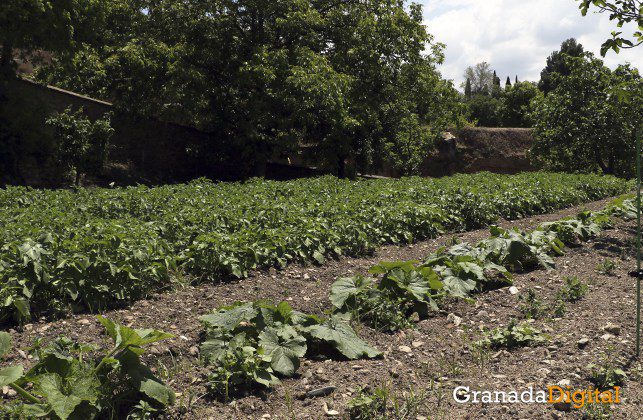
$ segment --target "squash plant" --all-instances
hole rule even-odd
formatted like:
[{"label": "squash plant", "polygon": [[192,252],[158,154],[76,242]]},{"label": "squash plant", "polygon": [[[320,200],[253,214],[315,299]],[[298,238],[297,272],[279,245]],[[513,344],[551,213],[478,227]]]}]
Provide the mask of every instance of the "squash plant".
[{"label": "squash plant", "polygon": [[232,394],[255,386],[270,387],[279,383],[278,377],[291,377],[297,372],[302,356],[318,354],[338,354],[348,359],[373,358],[380,356],[380,352],[370,346],[357,336],[345,319],[335,316],[325,319],[295,311],[285,301],[275,305],[268,301],[238,302],[232,305],[221,307],[214,312],[199,318],[205,328],[205,339],[201,346],[201,359],[211,370],[207,377],[212,392],[215,396],[226,399]]},{"label": "squash plant", "polygon": [[[105,350],[92,345],[77,343],[62,336],[46,347],[38,340],[30,351],[37,363],[25,372],[23,365],[13,365],[0,369],[0,386],[9,386],[17,392],[18,400],[4,403],[0,406],[0,412],[11,417],[44,417],[58,419],[89,419],[104,416],[116,416],[125,415],[137,404],[160,408],[166,407],[174,403],[175,393],[154,375],[140,359],[146,345],[172,337],[172,335],[150,329],[133,329],[117,324],[106,318],[98,317],[114,344],[111,349]],[[0,357],[6,356],[11,348],[11,339],[8,333],[0,331]]]}]

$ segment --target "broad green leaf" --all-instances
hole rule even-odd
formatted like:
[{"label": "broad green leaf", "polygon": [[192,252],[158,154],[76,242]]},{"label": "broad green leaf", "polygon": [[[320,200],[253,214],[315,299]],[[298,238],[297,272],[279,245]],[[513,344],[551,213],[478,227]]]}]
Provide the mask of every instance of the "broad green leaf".
[{"label": "broad green leaf", "polygon": [[335,348],[343,355],[349,359],[353,360],[363,358],[372,358],[379,357],[381,353],[370,346],[360,338],[348,324],[333,317],[321,325],[314,325],[306,328],[305,331],[315,338],[327,343]]},{"label": "broad green leaf", "polygon": [[271,372],[267,370],[260,370],[254,373],[254,380],[258,383],[268,388],[272,386],[277,385],[281,383],[279,379]]},{"label": "broad green leaf", "polygon": [[365,290],[373,283],[372,279],[361,276],[354,276],[356,277],[345,278],[341,278],[334,282],[331,288],[330,296],[330,300],[334,307],[340,309],[343,307],[347,300],[357,295],[361,292]]},{"label": "broad green leaf", "polygon": [[451,269],[446,269],[443,274],[443,279],[444,289],[452,296],[465,298],[469,296],[476,288],[477,284],[474,280],[462,278],[454,274]]},{"label": "broad green leaf", "polygon": [[250,303],[236,304],[231,307],[221,309],[214,313],[202,316],[198,319],[207,327],[212,328],[221,328],[227,330],[234,330],[241,322],[250,320],[257,315],[257,310],[253,305],[251,301]]},{"label": "broad green leaf", "polygon": [[38,377],[38,386],[39,392],[44,396],[54,412],[60,419],[65,420],[69,418],[74,411],[83,401],[83,399],[75,395],[66,395],[63,391],[63,387],[62,378],[57,374],[43,374]]},{"label": "broad green leaf", "polygon": [[23,366],[17,365],[19,366],[11,366],[4,368],[0,369],[0,387],[8,385],[20,379],[23,375]]},{"label": "broad green leaf", "polygon": [[173,404],[175,399],[175,393],[159,379],[155,377],[151,370],[146,366],[141,363],[137,354],[127,349],[118,359],[123,369],[127,374],[133,387],[150,398],[165,406]]},{"label": "broad green leaf", "polygon": [[262,332],[259,336],[259,344],[264,350],[266,355],[270,356],[271,360],[271,366],[275,372],[287,377],[293,376],[299,366],[299,358],[304,356],[307,349],[305,337],[298,336],[285,340],[281,340],[277,333],[274,329],[270,328]]},{"label": "broad green leaf", "polygon": [[395,262],[381,262],[377,265],[373,266],[369,271],[370,274],[385,274],[393,270],[398,269],[402,270],[407,271],[413,270],[418,263],[419,265],[419,261],[397,261]]},{"label": "broad green leaf", "polygon": [[139,329],[135,330],[125,326],[117,324],[110,320],[99,315],[98,319],[105,328],[108,334],[114,341],[117,349],[121,350],[131,346],[139,347],[173,337],[174,335],[151,329]]},{"label": "broad green leaf", "polygon": [[5,332],[0,332],[0,358],[1,358],[8,354],[11,349],[11,336],[9,333]]},{"label": "broad green leaf", "polygon": [[[424,301],[431,290],[428,279],[425,276],[429,274],[424,274],[420,271],[414,269],[410,271],[404,271],[401,269],[392,269],[381,281],[379,287],[380,290],[384,290],[388,289],[397,290],[411,294],[417,301]],[[430,270],[428,267],[425,268]]]}]

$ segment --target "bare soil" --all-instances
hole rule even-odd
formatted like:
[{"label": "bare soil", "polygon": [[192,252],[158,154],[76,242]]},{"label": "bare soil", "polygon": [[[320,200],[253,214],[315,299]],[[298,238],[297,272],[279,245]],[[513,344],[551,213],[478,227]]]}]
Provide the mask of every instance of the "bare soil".
[{"label": "bare soil", "polygon": [[[282,271],[256,272],[246,279],[238,282],[183,287],[134,304],[128,309],[105,312],[104,316],[137,328],[156,328],[175,334],[175,338],[152,347],[146,362],[179,393],[176,404],[168,413],[168,417],[192,419],[267,418],[328,419],[327,410],[337,410],[340,417],[347,417],[346,404],[362,387],[383,388],[400,407],[390,418],[427,419],[525,419],[582,418],[591,414],[588,410],[559,411],[550,404],[457,404],[452,397],[456,386],[470,386],[472,390],[521,391],[533,386],[536,391],[565,380],[575,389],[589,387],[587,364],[599,363],[608,355],[629,374],[622,390],[623,402],[610,407],[612,418],[643,419],[643,364],[634,360],[635,330],[635,280],[627,275],[635,268],[634,222],[617,221],[614,229],[604,231],[599,238],[556,259],[557,268],[516,275],[514,283],[520,293],[512,294],[505,288],[479,295],[474,303],[452,301],[436,316],[418,323],[415,329],[395,334],[385,334],[360,325],[355,326],[360,336],[385,353],[383,359],[354,361],[336,360],[304,360],[296,378],[284,380],[282,385],[269,392],[251,395],[224,404],[207,397],[204,375],[207,371],[198,361],[198,345],[202,329],[197,318],[224,304],[261,298],[277,301],[286,300],[297,310],[323,315],[330,307],[328,297],[330,286],[338,277],[365,272],[378,261],[420,259],[456,238],[473,243],[488,236],[487,229],[446,236],[412,245],[384,247],[368,258],[332,260],[322,267],[291,266]],[[551,302],[567,276],[576,276],[589,286],[589,292],[581,301],[567,304],[567,313],[560,319],[545,318],[535,321],[534,326],[551,335],[551,341],[545,346],[486,352],[475,351],[471,344],[481,338],[483,330],[507,325],[511,318],[522,319],[518,298],[532,288],[544,302]],[[107,344],[101,327],[93,315],[78,315],[53,322],[41,321],[10,330],[17,348],[28,347],[37,338],[52,339],[61,335],[87,342]],[[557,220],[585,209],[596,210],[603,208],[609,199],[551,214],[511,222],[501,221],[500,226],[531,229],[543,222]],[[337,387],[329,396],[298,399],[303,392],[329,386]],[[609,275],[599,273],[596,266],[607,260],[616,261],[616,269]],[[616,324],[621,331],[608,336],[602,328],[609,323]],[[582,350],[577,343],[582,337],[590,340]],[[15,355],[13,361],[28,362]],[[454,315],[462,319],[457,326]]]}]

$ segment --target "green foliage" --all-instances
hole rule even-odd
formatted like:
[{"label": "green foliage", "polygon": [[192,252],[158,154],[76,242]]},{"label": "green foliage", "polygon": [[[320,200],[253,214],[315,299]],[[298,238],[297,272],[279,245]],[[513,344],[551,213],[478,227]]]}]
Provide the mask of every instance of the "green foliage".
[{"label": "green foliage", "polygon": [[55,145],[54,158],[61,167],[76,174],[75,184],[79,186],[82,174],[88,174],[99,175],[106,161],[109,142],[114,130],[110,124],[110,117],[108,116],[92,121],[85,116],[82,107],[73,113],[70,107],[62,113],[57,113],[46,119],[46,124],[53,129]]},{"label": "green foliage", "polygon": [[526,294],[520,296],[521,306],[520,304],[519,311],[528,319],[540,319],[545,315],[547,311],[545,306],[541,299],[539,299],[533,289],[528,289]]},{"label": "green foliage", "polygon": [[588,286],[574,276],[575,277],[566,277],[565,282],[563,286],[557,295],[557,299],[567,302],[575,302],[583,298],[588,291]]},{"label": "green foliage", "polygon": [[545,343],[549,340],[549,336],[542,333],[528,324],[518,324],[516,320],[511,320],[507,327],[494,329],[486,334],[486,338],[480,341],[476,342],[476,346],[489,347],[495,349],[504,347],[510,349],[518,347],[524,347],[541,345]]},{"label": "green foliage", "polygon": [[611,21],[616,21],[619,29],[626,25],[632,23],[638,28],[629,39],[622,35],[622,31],[618,32],[616,31],[612,32],[612,38],[605,41],[601,48],[601,55],[605,56],[608,50],[613,50],[617,53],[622,49],[633,48],[643,44],[643,5],[640,0],[617,0],[613,1],[597,0],[576,0],[580,2],[579,7],[584,17],[593,5],[600,13],[608,13]]},{"label": "green foliage", "polygon": [[[71,310],[99,310],[138,299],[171,286],[172,273],[181,272],[194,281],[218,280],[232,276],[244,277],[250,270],[285,266],[293,262],[321,264],[328,258],[365,255],[384,243],[409,243],[448,231],[468,230],[491,224],[499,218],[512,219],[544,213],[625,192],[627,184],[615,177],[542,174],[508,176],[487,174],[463,175],[441,179],[364,180],[351,182],[328,177],[288,182],[251,181],[246,183],[215,184],[205,181],[156,188],[98,189],[70,191],[33,190],[11,187],[0,191],[0,297],[0,321],[24,321],[35,315],[53,316]],[[459,272],[476,261],[458,260],[448,268]]]},{"label": "green foliage", "polygon": [[[380,279],[366,278],[360,275],[348,278],[340,278],[331,287],[330,299],[335,312],[352,316],[380,330],[394,331],[411,327],[415,321],[438,309],[440,299],[450,297],[467,299],[475,293],[512,284],[511,273],[539,268],[551,268],[554,264],[553,256],[563,255],[566,243],[577,246],[600,233],[601,227],[608,223],[610,209],[595,213],[585,212],[578,215],[576,219],[568,219],[558,222],[544,224],[534,231],[527,233],[516,230],[508,231],[495,226],[491,227],[491,237],[480,242],[474,246],[464,243],[441,249],[427,258],[423,264],[417,261],[395,262],[382,262],[369,270],[369,274],[380,275]],[[528,318],[540,318],[550,313],[559,318],[566,312],[565,302],[573,302],[581,298],[587,291],[587,287],[575,278],[568,279],[552,305],[545,305],[531,289],[521,297],[520,311]]]},{"label": "green foliage", "polygon": [[608,275],[613,275],[617,267],[617,263],[613,260],[608,259],[597,265],[596,270],[598,272],[601,274]]},{"label": "green foliage", "polygon": [[[140,357],[145,351],[143,346],[172,337],[172,335],[154,330],[135,330],[115,323],[103,317],[98,318],[114,342],[114,347],[108,351],[96,347],[75,342],[64,337],[59,338],[46,347],[38,340],[30,352],[36,362],[25,374],[22,366],[11,366],[0,370],[0,386],[9,386],[17,392],[21,400],[0,406],[0,413],[11,417],[34,416],[65,420],[69,418],[99,418],[127,414],[139,400],[138,407],[147,406],[151,410],[158,410],[173,404],[175,396],[173,391],[153,375],[152,371],[140,361]],[[6,355],[10,348],[10,336],[6,333],[0,333],[0,355]],[[25,391],[27,384],[31,384],[30,392]]]},{"label": "green foliage", "polygon": [[381,263],[370,270],[371,274],[381,275],[380,281],[359,276],[351,278],[341,278],[332,285],[330,299],[337,312],[342,313],[355,314],[361,322],[365,322],[377,329],[388,331],[394,331],[410,327],[413,323],[408,319],[413,312],[425,317],[430,311],[437,310],[436,299],[442,295],[443,284],[434,270],[424,266],[419,266],[417,262],[401,262]]},{"label": "green foliage", "polygon": [[564,243],[557,237],[556,233],[537,230],[530,233],[525,233],[515,230],[507,230],[494,226],[491,230],[491,237],[477,245],[477,254],[485,260],[489,260],[514,272],[520,272],[540,267],[548,269],[555,265],[551,255],[563,255]]},{"label": "green foliage", "polygon": [[298,369],[301,357],[312,354],[327,353],[331,350],[348,359],[372,358],[380,356],[379,352],[360,339],[344,319],[334,316],[325,320],[312,315],[308,315],[295,311],[285,302],[274,305],[266,300],[246,303],[238,302],[232,305],[220,308],[215,312],[200,318],[206,330],[205,340],[201,345],[201,357],[205,364],[212,369],[208,377],[210,388],[215,396],[226,399],[231,395],[257,385],[269,387],[279,383],[277,376],[292,377]]},{"label": "green foliage", "polygon": [[496,127],[501,126],[499,116],[499,112],[502,102],[499,98],[491,96],[487,94],[482,93],[480,94],[474,94],[467,103],[471,119],[476,122],[478,126],[487,127]]},{"label": "green foliage", "polygon": [[554,222],[545,223],[540,226],[540,230],[547,232],[554,232],[563,243],[568,246],[580,246],[582,242],[586,242],[599,234],[608,220],[604,220],[601,216],[590,212],[583,212],[576,217]]},{"label": "green foliage", "polygon": [[560,76],[568,76],[571,70],[566,57],[582,57],[584,53],[584,47],[573,38],[570,38],[562,43],[559,51],[555,51],[548,57],[546,66],[541,73],[541,78],[538,84],[538,88],[545,94],[547,94],[554,90],[558,85],[560,80]]},{"label": "green foliage", "polygon": [[598,389],[602,391],[612,389],[617,386],[622,386],[624,382],[627,378],[627,374],[622,369],[617,367],[615,361],[610,357],[608,356],[603,358],[602,362],[599,364],[590,364],[586,367],[589,372],[589,379],[596,387]]},{"label": "green foliage", "polygon": [[628,220],[632,220],[637,218],[637,211],[636,204],[635,200],[627,196],[623,196],[613,201],[607,209],[608,213],[616,217],[619,217]]},{"label": "green foliage", "polygon": [[99,2],[95,0],[88,1],[70,0],[61,1],[45,0],[4,0],[0,6],[0,44],[2,48],[0,55],[0,79],[14,76],[13,49],[19,50],[21,54],[27,55],[36,50],[44,50],[50,52],[60,52],[72,49],[77,41],[88,40],[91,36],[91,27]]},{"label": "green foliage", "polygon": [[347,406],[349,416],[351,420],[362,420],[381,419],[386,417],[386,413],[389,400],[388,390],[379,387],[374,390],[368,389],[360,389],[357,396],[348,401]]},{"label": "green foliage", "polygon": [[[464,73],[464,79],[468,81],[473,95],[483,94],[484,95],[489,95],[495,83],[495,73],[492,69],[490,64],[486,62],[482,62],[473,66],[469,66]],[[466,85],[461,86],[464,87],[466,91]]]},{"label": "green foliage", "polygon": [[534,83],[530,82],[517,82],[512,87],[510,83],[501,95],[501,101],[497,110],[498,116],[498,126],[516,128],[528,128],[532,127],[531,113],[532,111],[532,102],[542,94]]},{"label": "green foliage", "polygon": [[537,163],[546,169],[579,172],[601,172],[626,177],[634,176],[635,130],[640,125],[643,112],[643,83],[638,71],[627,65],[612,71],[590,53],[578,58],[566,56],[564,61],[570,70],[567,76],[556,75],[558,86],[545,97],[536,99],[532,116],[536,140],[530,152]]},{"label": "green foliage", "polygon": [[[94,24],[98,36],[71,52],[58,56],[53,66],[38,71],[38,79],[52,84],[112,101],[118,108],[141,115],[152,115],[212,132],[253,166],[279,153],[290,153],[301,148],[341,177],[347,174],[346,164],[353,162],[362,171],[390,161],[397,165],[399,161],[391,144],[410,145],[416,149],[426,145],[424,135],[432,137],[451,126],[459,124],[463,110],[452,82],[443,79],[436,67],[443,61],[444,45],[435,42],[424,26],[421,6],[403,1],[348,2],[287,0],[276,2],[267,0],[228,2],[222,0],[152,1],[104,1]],[[422,136],[408,135],[409,121],[416,121],[425,132]],[[415,165],[401,165],[406,174]]]}]

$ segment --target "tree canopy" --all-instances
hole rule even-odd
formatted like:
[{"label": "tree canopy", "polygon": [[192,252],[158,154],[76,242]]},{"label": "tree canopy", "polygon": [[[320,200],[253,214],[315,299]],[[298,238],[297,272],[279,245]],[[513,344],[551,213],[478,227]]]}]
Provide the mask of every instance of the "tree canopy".
[{"label": "tree canopy", "polygon": [[443,61],[443,45],[435,42],[422,23],[421,6],[403,1],[339,2],[332,0],[286,0],[277,2],[266,0],[189,0],[178,2],[171,0],[106,0],[94,23],[100,35],[83,43],[82,47],[58,56],[54,66],[40,70],[38,78],[49,83],[112,101],[120,108],[141,115],[153,115],[169,121],[188,124],[215,134],[249,159],[264,160],[275,154],[303,146],[343,176],[345,162],[353,162],[362,170],[387,162],[394,162],[406,173],[405,160],[396,154],[406,146],[409,125],[421,127],[432,140],[443,130],[461,122],[462,108],[457,91],[435,68]]},{"label": "tree canopy", "polygon": [[570,71],[567,65],[566,56],[579,57],[583,55],[584,51],[584,47],[573,38],[570,38],[563,42],[559,51],[554,51],[547,59],[546,67],[542,70],[540,81],[538,85],[541,91],[542,91],[546,94],[555,89],[556,87],[556,80],[560,80],[553,75],[557,74],[565,76],[568,75]]},{"label": "tree canopy", "polygon": [[[628,65],[620,66],[613,72],[591,54],[587,53],[580,57],[566,56],[565,62],[571,72],[566,76],[555,74],[556,88],[546,96],[536,98],[533,116],[536,141],[532,149],[533,157],[547,169],[565,171],[588,172],[596,171],[623,176],[630,176],[634,175],[635,141],[635,129],[643,120],[643,82],[637,70]],[[628,95],[621,95],[614,92],[617,86]]]}]

